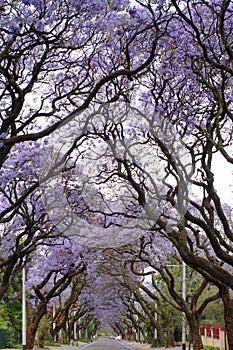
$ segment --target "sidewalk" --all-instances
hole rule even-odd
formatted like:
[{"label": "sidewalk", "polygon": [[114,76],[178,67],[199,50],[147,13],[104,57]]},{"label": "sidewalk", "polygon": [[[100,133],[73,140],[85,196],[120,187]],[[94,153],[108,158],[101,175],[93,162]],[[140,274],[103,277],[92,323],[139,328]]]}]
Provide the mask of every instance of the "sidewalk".
[{"label": "sidewalk", "polygon": [[148,349],[153,350],[181,350],[181,346],[177,346],[172,348],[158,347],[154,348],[156,347],[151,347],[151,345],[149,344],[142,344],[135,342],[127,342],[125,343],[133,347],[137,350],[150,350]]},{"label": "sidewalk", "polygon": [[[151,345],[149,344],[141,344],[137,342],[126,342],[127,344],[131,346],[137,350],[145,350],[149,349],[152,350],[156,348],[151,348]],[[158,350],[158,348],[155,349]]]}]

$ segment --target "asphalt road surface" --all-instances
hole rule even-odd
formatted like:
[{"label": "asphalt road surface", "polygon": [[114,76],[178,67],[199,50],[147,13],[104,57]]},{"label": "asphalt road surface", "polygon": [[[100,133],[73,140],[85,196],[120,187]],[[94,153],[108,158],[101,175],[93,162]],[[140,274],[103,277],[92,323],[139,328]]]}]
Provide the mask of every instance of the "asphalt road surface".
[{"label": "asphalt road surface", "polygon": [[91,350],[125,350],[129,349],[133,350],[135,349],[130,346],[125,344],[120,341],[107,339],[102,339],[104,340],[99,340],[94,342],[90,344],[85,345],[80,347],[80,350],[82,349]]}]

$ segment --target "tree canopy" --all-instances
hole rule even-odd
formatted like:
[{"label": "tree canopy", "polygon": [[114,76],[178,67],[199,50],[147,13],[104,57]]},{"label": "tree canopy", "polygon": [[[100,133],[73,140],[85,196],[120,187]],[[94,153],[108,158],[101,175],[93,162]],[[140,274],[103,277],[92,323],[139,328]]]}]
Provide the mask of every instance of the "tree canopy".
[{"label": "tree canopy", "polygon": [[[80,298],[91,298],[84,286],[96,275],[95,295],[99,301],[92,305],[114,304],[118,311],[116,322],[121,329],[120,317],[125,318],[125,307],[132,307],[128,286],[120,291],[119,282],[111,283],[113,276],[98,274],[98,259],[104,256],[104,250],[125,248],[121,251],[126,265],[130,254],[134,252],[135,259],[142,259],[142,269],[145,263],[164,273],[164,281],[173,281],[166,266],[177,256],[204,278],[203,289],[210,282],[217,287],[223,302],[230,350],[233,349],[233,336],[229,330],[233,328],[232,225],[232,179],[224,174],[232,174],[232,141],[233,5],[230,0],[199,1],[163,0],[109,1],[105,0],[73,1],[6,0],[0,7],[1,24],[0,81],[0,174],[1,178],[0,211],[1,242],[0,249],[0,298],[4,297],[11,286],[16,289],[18,273],[26,260],[29,293],[43,306],[42,318],[50,302],[64,294],[65,301],[60,311],[60,325],[67,316],[69,307]],[[220,170],[222,174],[222,184],[229,195],[220,190],[217,178]],[[134,281],[133,264],[126,272]],[[97,318],[106,319],[104,306]],[[108,296],[103,298],[103,285]],[[117,259],[121,273],[122,262]],[[106,287],[116,283],[115,289]],[[219,164],[224,164],[224,169],[219,169]],[[133,326],[134,318],[127,324]]]}]

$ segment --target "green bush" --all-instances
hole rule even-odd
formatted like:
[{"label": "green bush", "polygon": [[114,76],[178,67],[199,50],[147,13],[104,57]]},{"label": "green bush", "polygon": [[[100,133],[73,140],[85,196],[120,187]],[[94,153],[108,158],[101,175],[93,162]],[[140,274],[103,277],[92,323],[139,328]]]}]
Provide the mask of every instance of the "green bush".
[{"label": "green bush", "polygon": [[160,344],[158,344],[158,339],[153,339],[151,343],[151,347],[156,347]]},{"label": "green bush", "polygon": [[44,343],[45,346],[49,346],[60,347],[61,345],[62,344],[58,343],[48,340],[45,340]]},{"label": "green bush", "polygon": [[22,349],[22,344],[20,343],[18,344],[13,344],[12,343],[11,348],[18,349]]},{"label": "green bush", "polygon": [[204,346],[204,350],[220,350],[220,348],[219,347],[207,346],[208,345]]},{"label": "green bush", "polygon": [[83,338],[79,340],[81,341],[79,342],[89,343],[91,341],[89,339]]},{"label": "green bush", "polygon": [[70,345],[74,346],[78,346],[78,341],[76,341],[72,340],[70,343]]}]

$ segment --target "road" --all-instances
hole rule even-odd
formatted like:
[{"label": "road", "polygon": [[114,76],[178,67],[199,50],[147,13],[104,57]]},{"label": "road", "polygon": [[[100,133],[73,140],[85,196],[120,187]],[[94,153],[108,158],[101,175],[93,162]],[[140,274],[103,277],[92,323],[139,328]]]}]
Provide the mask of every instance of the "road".
[{"label": "road", "polygon": [[120,341],[107,339],[102,339],[104,340],[100,340],[93,342],[94,343],[84,345],[80,347],[80,350],[82,349],[91,350],[125,350],[129,349],[134,350],[136,349],[132,347],[128,345],[127,345]]}]

